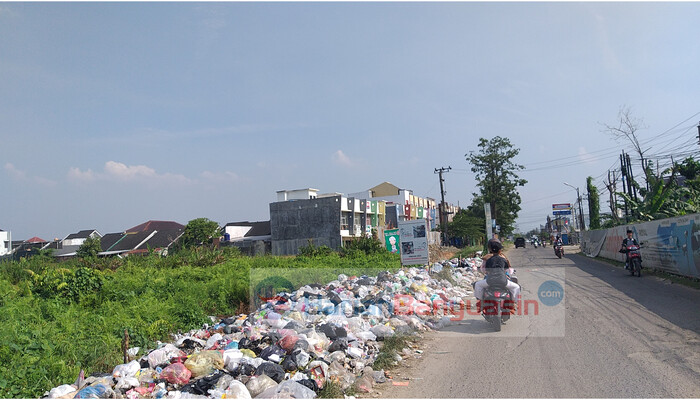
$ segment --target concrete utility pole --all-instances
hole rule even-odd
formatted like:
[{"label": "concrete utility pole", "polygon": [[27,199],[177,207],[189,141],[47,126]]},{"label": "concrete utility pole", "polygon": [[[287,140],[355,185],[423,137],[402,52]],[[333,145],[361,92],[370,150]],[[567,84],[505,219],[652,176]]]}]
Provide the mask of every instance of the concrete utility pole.
[{"label": "concrete utility pole", "polygon": [[565,185],[570,187],[576,190],[577,194],[577,198],[579,209],[579,228],[582,232],[583,231],[585,230],[585,226],[582,208],[582,200],[580,196],[579,188],[571,185],[565,182],[564,183]]},{"label": "concrete utility pole", "polygon": [[443,238],[443,245],[448,245],[447,226],[447,217],[445,199],[445,193],[443,184],[444,180],[442,174],[451,170],[450,165],[446,168],[443,167],[439,169],[436,168],[434,172],[439,174],[441,195],[440,216],[440,220],[442,228]]}]

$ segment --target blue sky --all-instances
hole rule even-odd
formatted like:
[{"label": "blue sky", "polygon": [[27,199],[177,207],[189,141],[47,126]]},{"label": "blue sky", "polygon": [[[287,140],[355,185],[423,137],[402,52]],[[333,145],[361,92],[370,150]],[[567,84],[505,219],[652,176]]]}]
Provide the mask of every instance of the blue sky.
[{"label": "blue sky", "polygon": [[476,187],[464,154],[476,149],[479,137],[506,136],[522,151],[516,161],[529,168],[520,175],[530,182],[520,190],[523,202],[519,227],[524,231],[543,223],[553,203],[574,202],[576,195],[563,181],[584,188],[586,176],[594,176],[599,187],[622,150],[631,148],[603,131],[602,123],[616,124],[618,109],[624,106],[645,123],[639,134],[652,158],[699,149],[696,126],[700,120],[700,46],[699,3],[193,3],[0,3],[0,229],[12,231],[14,239],[63,237],[84,228],[115,233],[150,219],[186,222],[201,216],[221,223],[267,219],[277,190],[313,187],[323,192],[359,192],[387,180],[420,196],[441,197],[435,168],[452,166],[446,178],[447,201],[467,206]]}]

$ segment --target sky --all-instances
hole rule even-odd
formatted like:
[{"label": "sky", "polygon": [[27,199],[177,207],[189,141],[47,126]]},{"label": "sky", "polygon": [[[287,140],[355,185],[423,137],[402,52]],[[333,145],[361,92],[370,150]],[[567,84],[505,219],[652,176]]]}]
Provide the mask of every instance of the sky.
[{"label": "sky", "polygon": [[517,227],[524,232],[545,223],[554,203],[575,202],[577,192],[563,182],[584,190],[589,175],[601,190],[601,211],[607,211],[606,172],[619,167],[619,153],[633,148],[605,131],[605,125],[617,125],[619,109],[627,109],[641,123],[637,132],[648,157],[662,163],[698,153],[697,127],[700,116],[700,3],[692,2],[406,3],[402,2],[164,3],[36,3],[4,2],[0,4],[0,229],[12,232],[13,240],[61,238],[83,229],[97,229],[101,234],[119,232],[148,220],[173,220],[183,224],[201,216],[220,223],[266,220],[277,191],[312,187],[327,192],[355,193],[387,181],[423,197],[441,198],[437,168],[452,167],[445,175],[446,202],[468,206],[477,188],[465,155],[476,150],[480,138],[507,137],[520,152],[514,161],[527,168],[517,173],[529,182],[519,189],[522,201]]}]

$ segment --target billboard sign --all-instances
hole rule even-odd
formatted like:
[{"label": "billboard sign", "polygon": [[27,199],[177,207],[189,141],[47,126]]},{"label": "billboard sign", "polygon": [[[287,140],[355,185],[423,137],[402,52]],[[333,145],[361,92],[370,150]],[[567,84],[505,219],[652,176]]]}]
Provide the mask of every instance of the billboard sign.
[{"label": "billboard sign", "polygon": [[422,265],[429,264],[429,251],[428,246],[426,221],[424,218],[415,220],[399,221],[399,228],[401,261],[402,265]]},{"label": "billboard sign", "polygon": [[558,204],[552,204],[552,209],[556,211],[557,210],[567,210],[572,208],[572,207],[571,203],[560,203]]}]

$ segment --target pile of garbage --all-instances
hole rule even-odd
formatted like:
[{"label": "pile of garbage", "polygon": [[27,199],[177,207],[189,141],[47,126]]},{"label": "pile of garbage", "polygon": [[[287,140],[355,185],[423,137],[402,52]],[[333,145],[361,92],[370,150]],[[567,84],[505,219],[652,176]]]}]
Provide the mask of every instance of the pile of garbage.
[{"label": "pile of garbage", "polygon": [[[173,336],[173,342],[145,352],[141,357],[115,367],[111,373],[99,374],[84,378],[82,372],[74,384],[57,386],[44,395],[49,398],[171,398],[314,398],[330,380],[345,390],[352,387],[356,392],[371,392],[374,384],[385,382],[387,377],[383,370],[373,371],[372,366],[381,349],[381,342],[391,336],[442,328],[451,323],[453,311],[472,290],[471,283],[478,279],[476,270],[481,260],[472,258],[466,262],[447,261],[427,268],[404,268],[396,273],[382,272],[375,277],[349,277],[342,274],[326,285],[306,285],[291,293],[280,293],[253,312],[219,320],[210,326]],[[448,279],[441,279],[445,274],[438,273],[446,266],[452,267]],[[140,348],[131,348],[127,353],[133,358],[138,357]]]}]

